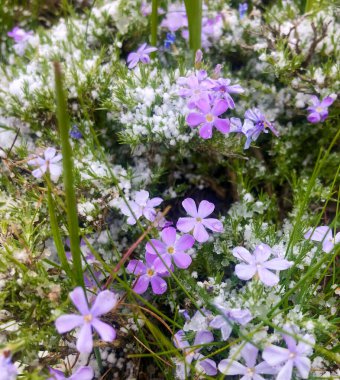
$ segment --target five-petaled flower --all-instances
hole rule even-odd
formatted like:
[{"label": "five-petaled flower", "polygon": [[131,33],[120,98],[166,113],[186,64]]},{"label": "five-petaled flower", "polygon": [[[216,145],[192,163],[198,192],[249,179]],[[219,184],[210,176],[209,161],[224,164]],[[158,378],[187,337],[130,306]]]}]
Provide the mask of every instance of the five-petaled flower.
[{"label": "five-petaled flower", "polygon": [[260,375],[265,374],[271,375],[277,373],[277,369],[274,368],[267,363],[268,362],[263,361],[256,365],[257,358],[259,350],[255,346],[250,343],[246,343],[241,352],[241,355],[244,360],[245,365],[238,362],[232,359],[225,359],[220,362],[218,366],[219,371],[226,375],[232,376],[235,375],[243,375],[242,379],[247,380],[266,380]]},{"label": "five-petaled flower", "polygon": [[244,90],[241,86],[237,84],[233,85],[230,85],[231,82],[230,79],[224,78],[220,78],[214,81],[214,85],[212,89],[214,90],[216,95],[221,98],[226,100],[229,108],[233,109],[235,108],[235,104],[230,94],[239,94],[244,92]]},{"label": "five-petaled flower", "polygon": [[328,108],[334,101],[333,97],[328,96],[323,99],[322,98],[321,102],[317,96],[312,96],[310,100],[312,104],[312,106],[308,107],[307,110],[309,113],[308,117],[307,115],[307,120],[312,123],[314,123],[323,122],[328,116]]},{"label": "five-petaled flower", "polygon": [[198,209],[197,208],[194,200],[190,198],[186,198],[182,203],[183,207],[190,216],[191,217],[183,217],[178,219],[177,225],[177,229],[182,232],[187,233],[192,232],[194,237],[197,241],[201,243],[205,242],[210,238],[206,229],[207,228],[214,232],[219,232],[219,233],[223,231],[223,225],[218,219],[212,218],[207,218],[214,210],[215,207],[213,203],[204,200],[200,202]]},{"label": "five-petaled flower", "polygon": [[79,311],[81,315],[71,314],[62,315],[56,319],[55,324],[58,332],[62,334],[71,330],[77,327],[81,327],[79,332],[76,346],[78,351],[82,353],[91,353],[93,346],[92,328],[94,328],[98,333],[103,341],[110,342],[116,338],[116,332],[114,328],[106,323],[102,322],[98,317],[108,313],[117,305],[118,299],[115,294],[107,290],[99,292],[90,309],[83,289],[82,287],[77,287],[70,293],[70,297],[73,303]]},{"label": "five-petaled flower", "polygon": [[82,366],[78,368],[76,372],[69,377],[65,377],[64,373],[62,371],[50,368],[49,370],[50,372],[51,377],[48,378],[48,380],[67,380],[65,379],[72,380],[92,380],[94,376],[94,370],[89,366]]},{"label": "five-petaled flower", "polygon": [[322,242],[322,247],[323,251],[327,253],[331,252],[336,244],[340,243],[340,232],[338,232],[333,238],[333,233],[330,227],[326,226],[319,226],[314,229],[312,228],[308,230],[304,237],[307,239],[314,240],[312,241]]},{"label": "five-petaled flower", "polygon": [[[301,337],[298,337],[296,333],[297,329],[289,326],[284,326],[284,331],[289,334],[283,334],[283,338],[286,343],[288,348],[279,347],[275,345],[271,345],[265,348],[263,352],[263,358],[270,366],[277,366],[283,363],[283,367],[279,371],[276,380],[290,380],[292,376],[293,367],[296,367],[300,377],[304,379],[308,378],[309,373],[311,366],[311,361],[307,356],[311,355],[313,350],[313,346],[315,342],[314,337],[308,334]],[[295,339],[296,336],[298,339]]]},{"label": "five-petaled flower", "polygon": [[243,280],[248,280],[256,276],[264,284],[267,286],[275,286],[279,281],[279,277],[270,270],[280,271],[287,269],[292,266],[293,263],[284,259],[276,258],[268,260],[272,253],[271,248],[267,245],[262,243],[255,248],[253,255],[246,249],[242,247],[237,247],[233,249],[233,255],[244,263],[240,264],[237,264],[235,268],[235,272],[238,277]]},{"label": "five-petaled flower", "polygon": [[207,99],[201,99],[196,102],[197,109],[198,107],[198,112],[193,112],[188,114],[186,121],[191,128],[195,127],[200,126],[199,135],[204,139],[211,139],[213,132],[213,127],[214,127],[224,134],[228,133],[230,129],[230,123],[228,119],[224,119],[217,117],[225,112],[228,108],[228,102],[222,99],[218,99],[211,105]]},{"label": "five-petaled flower", "polygon": [[15,365],[13,364],[11,359],[11,355],[9,351],[5,351],[1,356],[0,354],[0,379],[7,380],[15,380],[17,377],[17,369]]},{"label": "five-petaled flower", "polygon": [[146,250],[147,254],[154,255],[155,259],[154,264],[155,268],[160,271],[165,271],[174,263],[178,268],[185,269],[189,267],[192,261],[191,257],[185,252],[193,246],[195,241],[192,235],[186,234],[180,237],[177,237],[175,228],[171,227],[168,227],[163,229],[161,233],[162,241],[155,239],[151,239],[151,242],[146,243]]},{"label": "five-petaled flower", "polygon": [[32,171],[32,175],[37,178],[42,177],[48,170],[53,180],[57,180],[61,174],[62,170],[62,167],[60,162],[62,158],[62,155],[56,153],[56,149],[52,147],[48,147],[44,152],[44,158],[40,157],[36,155],[31,156],[28,162],[29,165],[38,167]]},{"label": "five-petaled flower", "polygon": [[148,44],[144,43],[138,48],[136,52],[132,52],[128,55],[127,60],[129,70],[130,69],[134,68],[138,63],[138,62],[142,62],[143,64],[147,64],[151,62],[149,55],[151,53],[157,50],[157,48],[148,46],[146,45]]}]

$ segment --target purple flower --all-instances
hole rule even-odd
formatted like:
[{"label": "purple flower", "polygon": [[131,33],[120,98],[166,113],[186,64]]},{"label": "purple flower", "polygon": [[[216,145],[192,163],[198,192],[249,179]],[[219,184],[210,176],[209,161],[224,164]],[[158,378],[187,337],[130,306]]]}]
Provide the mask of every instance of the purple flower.
[{"label": "purple flower", "polygon": [[273,132],[275,136],[278,136],[278,132],[270,122],[266,118],[257,108],[246,110],[245,115],[246,120],[241,131],[246,135],[247,138],[244,149],[248,149],[250,145],[251,141],[256,141],[259,136],[261,132],[268,133],[267,127]]},{"label": "purple flower", "polygon": [[148,220],[152,222],[155,220],[157,213],[155,207],[159,206],[163,202],[162,198],[157,197],[155,198],[149,199],[149,192],[144,190],[136,192],[134,201],[128,201],[130,209],[126,203],[121,203],[121,212],[128,217],[127,224],[134,225],[139,218],[143,216]]},{"label": "purple flower", "polygon": [[197,211],[197,208],[194,200],[190,198],[186,198],[182,203],[183,207],[190,216],[191,217],[183,217],[178,219],[177,225],[177,229],[185,233],[193,232],[193,236],[198,242],[202,243],[208,240],[209,236],[205,228],[207,228],[214,232],[219,232],[219,233],[223,231],[223,225],[218,219],[212,218],[207,218],[214,210],[215,208],[214,204],[205,200],[201,201]]},{"label": "purple flower", "polygon": [[292,266],[293,263],[283,259],[276,258],[268,261],[268,259],[272,253],[271,248],[267,245],[262,243],[255,248],[253,256],[247,249],[240,247],[233,248],[233,255],[244,263],[236,265],[235,272],[238,277],[243,280],[248,280],[254,277],[259,278],[260,281],[267,286],[275,286],[279,281],[279,277],[270,270],[280,271],[287,269]]},{"label": "purple flower", "polygon": [[202,372],[210,376],[213,376],[217,374],[216,364],[213,360],[209,359],[205,359],[204,356],[199,353],[202,347],[194,347],[196,346],[203,345],[214,341],[213,335],[210,331],[206,330],[199,331],[196,335],[194,341],[193,346],[190,346],[189,342],[186,340],[184,330],[179,330],[174,336],[174,343],[176,347],[183,351],[185,359],[178,367],[180,367],[179,371],[184,375],[186,379],[189,374],[190,366],[193,360],[198,360],[196,364],[196,368],[198,372]]},{"label": "purple flower", "polygon": [[229,338],[232,331],[232,327],[234,322],[235,322],[243,326],[250,322],[253,318],[249,310],[245,309],[232,309],[228,310],[224,308],[221,308],[222,315],[217,316],[210,322],[209,326],[215,329],[220,329],[223,340],[225,341]]},{"label": "purple flower", "polygon": [[308,107],[307,110],[310,114],[306,117],[308,121],[314,124],[314,123],[323,122],[328,116],[328,107],[334,102],[333,98],[329,96],[320,101],[318,97],[316,96],[312,96],[310,100],[312,104],[312,106]]},{"label": "purple flower", "polygon": [[56,153],[56,148],[48,147],[44,152],[44,158],[35,155],[30,157],[28,164],[32,166],[37,166],[38,168],[32,171],[32,175],[37,178],[41,178],[47,171],[49,171],[53,180],[57,180],[61,174],[62,168],[60,164],[60,160],[62,159],[62,155]]},{"label": "purple flower", "polygon": [[89,308],[84,291],[81,287],[77,287],[70,293],[70,297],[73,303],[79,311],[81,315],[71,314],[62,315],[56,319],[55,323],[58,333],[62,334],[71,330],[77,327],[81,327],[79,332],[76,346],[78,351],[82,353],[91,353],[93,347],[92,328],[94,328],[98,333],[103,341],[110,342],[116,338],[116,332],[113,327],[101,321],[98,317],[111,311],[117,304],[117,298],[115,294],[107,290],[99,292],[91,308]]},{"label": "purple flower", "polygon": [[139,276],[134,285],[133,288],[134,291],[139,294],[143,294],[148,288],[150,283],[152,288],[153,293],[159,295],[165,293],[167,289],[167,285],[166,281],[162,277],[169,276],[169,273],[163,269],[161,270],[156,269],[154,264],[156,257],[153,255],[146,255],[146,261],[145,265],[141,260],[131,260],[127,267],[127,271],[136,275]]},{"label": "purple flower", "polygon": [[188,26],[188,22],[186,13],[185,8],[183,5],[175,4],[171,4],[168,9],[168,13],[167,11],[166,16],[162,21],[160,25],[160,26],[167,29],[172,32],[175,32],[180,29]]},{"label": "purple flower", "polygon": [[327,226],[320,226],[313,229],[314,228],[309,229],[305,235],[304,234],[305,239],[308,239],[319,242],[322,242],[322,248],[324,252],[328,253],[332,251],[335,245],[336,244],[340,243],[340,232],[337,233],[333,239],[333,233],[331,229]]},{"label": "purple flower", "polygon": [[197,106],[197,102],[202,99],[209,101],[209,91],[213,85],[208,79],[207,74],[205,70],[200,70],[193,74],[188,77],[180,77],[178,80],[178,85],[185,86],[178,91],[178,95],[188,99],[187,105],[189,109],[193,109]]},{"label": "purple flower", "polygon": [[164,47],[167,49],[169,49],[174,43],[176,39],[176,38],[175,34],[171,33],[167,33],[166,35],[166,39],[164,41]]},{"label": "purple flower", "polygon": [[[154,239],[151,239],[151,244],[149,241],[146,245],[146,249],[147,253],[153,255],[155,259],[154,264],[156,270],[161,271],[166,271],[167,269],[164,265],[163,260],[168,268],[169,268],[173,262],[177,267],[183,269],[187,269],[190,265],[192,261],[191,257],[185,252],[189,249],[194,245],[195,239],[190,235],[186,234],[178,238],[176,235],[176,229],[172,227],[164,228],[161,233],[162,241]],[[157,256],[160,255],[161,259]]]},{"label": "purple flower", "polygon": [[74,374],[69,377],[66,378],[63,372],[62,371],[50,368],[50,372],[51,376],[48,380],[62,380],[66,379],[73,380],[92,380],[94,376],[94,372],[91,366],[80,366]]},{"label": "purple flower", "polygon": [[300,339],[295,340],[296,332],[294,327],[285,326],[284,329],[291,335],[285,334],[283,336],[288,348],[279,347],[275,345],[271,345],[263,350],[263,358],[269,365],[274,366],[284,363],[284,366],[279,371],[276,380],[290,380],[292,376],[292,371],[295,366],[301,378],[307,379],[308,377],[311,366],[311,361],[307,356],[312,355],[312,348],[315,342],[314,338],[311,335],[307,334],[300,338],[303,340],[298,343],[296,342]]},{"label": "purple flower", "polygon": [[265,374],[271,375],[274,374],[278,371],[264,361],[263,361],[256,365],[257,358],[259,350],[255,346],[250,343],[246,343],[241,352],[241,355],[244,360],[245,365],[242,364],[232,359],[225,359],[220,362],[218,366],[219,371],[226,375],[232,376],[235,375],[243,375],[242,380],[266,380],[260,375]]},{"label": "purple flower", "polygon": [[0,354],[0,380],[15,380],[17,377],[17,371],[16,366],[12,363],[11,358],[9,351],[5,351],[1,356]]},{"label": "purple flower", "polygon": [[29,42],[29,38],[34,34],[31,31],[27,32],[24,30],[18,27],[14,27],[13,30],[7,33],[9,37],[13,38],[15,42],[14,49],[17,54],[21,56],[23,55]]},{"label": "purple flower", "polygon": [[79,129],[77,125],[73,125],[72,128],[71,128],[69,133],[71,138],[76,139],[81,139],[83,136]]},{"label": "purple flower", "polygon": [[[148,4],[147,2],[143,1],[142,1],[140,9],[143,16],[149,16],[152,12],[152,4]],[[165,13],[163,9],[159,7],[158,8],[158,14],[160,15]]]},{"label": "purple flower", "polygon": [[230,79],[220,78],[214,81],[214,87],[211,89],[214,90],[218,97],[219,97],[226,100],[229,108],[233,109],[235,108],[235,104],[231,96],[229,95],[234,93],[239,94],[244,92],[244,89],[239,85],[230,85]]},{"label": "purple flower", "polygon": [[240,19],[243,19],[247,12],[248,8],[248,6],[247,2],[243,2],[245,3],[240,3],[239,6],[239,13]]},{"label": "purple flower", "polygon": [[140,46],[136,52],[132,52],[128,55],[127,60],[129,70],[130,69],[134,68],[138,63],[139,62],[146,64],[150,63],[150,59],[149,54],[157,50],[157,48],[148,46],[147,46],[146,42]]},{"label": "purple flower", "polygon": [[225,134],[229,132],[230,128],[230,123],[228,119],[222,119],[218,117],[225,112],[228,108],[228,104],[225,100],[219,99],[214,102],[211,107],[210,102],[205,99],[201,99],[196,102],[199,112],[189,113],[186,119],[186,121],[191,128],[195,127],[200,126],[199,135],[204,139],[210,139],[212,136],[213,127],[216,127],[221,133]]}]

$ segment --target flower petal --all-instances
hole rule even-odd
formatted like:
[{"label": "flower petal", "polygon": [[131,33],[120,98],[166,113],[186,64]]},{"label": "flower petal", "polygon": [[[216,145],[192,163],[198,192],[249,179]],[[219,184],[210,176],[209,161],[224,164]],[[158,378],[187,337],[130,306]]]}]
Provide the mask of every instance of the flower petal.
[{"label": "flower petal", "polygon": [[176,229],[172,227],[167,227],[162,230],[161,234],[163,242],[168,246],[172,246],[175,244],[176,240]]},{"label": "flower petal", "polygon": [[191,257],[188,254],[179,252],[173,255],[173,259],[177,267],[181,269],[186,269],[191,265],[192,261]]},{"label": "flower petal", "polygon": [[201,110],[203,114],[206,114],[210,112],[211,108],[208,100],[203,98],[201,99],[199,99],[196,103],[197,107]]},{"label": "flower petal", "polygon": [[56,149],[52,147],[47,148],[44,152],[44,156],[46,160],[51,160],[56,154]]},{"label": "flower petal", "polygon": [[246,343],[241,352],[241,354],[244,359],[247,366],[248,367],[253,368],[255,365],[257,357],[259,351],[257,347],[256,347],[250,343]]},{"label": "flower petal", "polygon": [[188,215],[192,216],[193,217],[197,217],[197,210],[195,201],[191,198],[186,198],[182,203],[183,208],[184,208]]},{"label": "flower petal", "polygon": [[92,380],[94,376],[94,370],[89,366],[82,366],[78,368],[78,369],[70,378],[69,376],[69,380]]},{"label": "flower petal", "polygon": [[222,133],[224,134],[229,133],[230,129],[230,121],[227,119],[225,119],[215,118],[214,123],[215,127]]},{"label": "flower petal", "polygon": [[204,224],[198,223],[197,223],[194,228],[193,235],[196,240],[200,243],[202,243],[208,240],[209,238],[209,236],[206,230],[203,225]]},{"label": "flower petal", "polygon": [[228,108],[228,102],[224,100],[220,99],[214,105],[211,111],[211,112],[214,116],[218,116],[224,113]]},{"label": "flower petal", "polygon": [[151,284],[154,294],[161,294],[165,293],[167,289],[167,285],[166,281],[159,276],[155,276],[151,278]]},{"label": "flower petal", "polygon": [[182,236],[176,241],[175,246],[176,251],[177,251],[183,252],[189,249],[194,245],[195,241],[195,240],[192,235],[186,234]]},{"label": "flower petal", "polygon": [[102,291],[98,294],[94,303],[90,310],[92,315],[95,317],[102,315],[103,315],[109,312],[116,306],[118,301],[117,296],[117,295],[112,292],[108,290],[103,290],[105,291]]},{"label": "flower petal", "polygon": [[228,359],[224,359],[219,363],[218,367],[219,371],[226,375],[245,375],[247,372],[247,368],[243,365],[239,363],[236,361]]},{"label": "flower petal", "polygon": [[109,342],[113,341],[116,337],[116,332],[114,328],[108,324],[103,322],[97,318],[93,318],[92,325],[96,331],[97,331],[100,336],[101,340],[106,341],[104,342]]},{"label": "flower petal", "polygon": [[186,118],[186,123],[191,127],[195,127],[205,122],[205,118],[202,114],[196,113],[189,113],[187,117]]},{"label": "flower petal", "polygon": [[298,372],[302,379],[307,379],[311,368],[311,362],[309,358],[299,356],[295,358],[294,363],[298,371]]},{"label": "flower petal", "polygon": [[276,380],[291,380],[292,373],[293,367],[293,362],[292,360],[288,360],[286,364],[281,368],[276,378]]},{"label": "flower petal", "polygon": [[268,364],[268,363],[264,361],[255,366],[255,372],[258,374],[276,374],[278,371],[278,369]]},{"label": "flower petal", "polygon": [[72,302],[76,307],[82,315],[86,315],[90,313],[86,297],[83,288],[79,286],[75,288],[72,292],[70,292],[69,296]]},{"label": "flower petal", "polygon": [[186,233],[191,232],[194,228],[196,224],[197,223],[195,218],[189,217],[182,217],[184,218],[179,218],[179,219],[176,226],[179,231]]},{"label": "flower petal", "polygon": [[154,255],[158,255],[166,253],[166,246],[162,241],[155,239],[151,239],[151,241],[146,244],[146,251]]},{"label": "flower petal", "polygon": [[332,230],[327,226],[319,226],[314,229],[310,228],[304,236],[306,240],[307,239],[308,239],[319,242],[325,240],[327,240],[332,237]]},{"label": "flower petal", "polygon": [[248,250],[243,247],[235,247],[232,252],[233,256],[237,258],[242,261],[246,262],[246,263],[250,264],[254,263],[254,259],[253,257]]},{"label": "flower petal", "polygon": [[38,168],[32,171],[32,175],[36,178],[40,178],[45,174],[47,169],[47,165],[45,164],[42,166],[41,166]]},{"label": "flower petal", "polygon": [[265,268],[275,270],[284,270],[289,268],[294,264],[288,260],[276,258],[262,263],[262,266]]},{"label": "flower petal", "polygon": [[253,253],[254,256],[257,263],[262,263],[268,260],[272,252],[271,248],[267,244],[261,243],[255,249]]},{"label": "flower petal", "polygon": [[255,265],[239,264],[238,263],[235,267],[235,272],[236,276],[243,280],[248,280],[252,278],[255,274],[257,269]]},{"label": "flower petal", "polygon": [[61,316],[56,319],[55,324],[57,330],[59,334],[62,334],[82,325],[84,323],[84,319],[83,316],[72,314],[67,314]]},{"label": "flower petal", "polygon": [[321,107],[328,107],[333,104],[334,100],[332,97],[329,96],[325,98],[321,101],[320,106]]},{"label": "flower petal", "polygon": [[204,139],[210,139],[212,137],[212,133],[213,127],[211,123],[204,123],[201,127],[199,131],[199,135]]},{"label": "flower petal", "polygon": [[262,267],[259,267],[257,271],[260,279],[266,286],[272,286],[276,285],[279,281],[279,277],[277,275],[270,271]]},{"label": "flower petal", "polygon": [[287,361],[288,360],[290,355],[290,351],[288,349],[276,346],[277,345],[271,345],[267,347],[264,350],[262,355],[264,360],[269,364],[273,366],[275,366]]},{"label": "flower petal", "polygon": [[223,232],[223,226],[222,222],[217,219],[213,218],[207,218],[202,220],[202,224],[209,229],[214,232],[219,232],[219,233]]},{"label": "flower petal", "polygon": [[147,207],[156,207],[160,205],[163,201],[163,199],[159,197],[157,197],[150,199],[147,203]]},{"label": "flower petal", "polygon": [[202,345],[205,344],[210,343],[214,341],[214,337],[212,333],[209,331],[207,330],[197,331],[193,345],[194,346]]},{"label": "flower petal", "polygon": [[127,269],[127,271],[136,275],[146,274],[146,265],[140,260],[131,260],[128,265],[126,269]]},{"label": "flower petal", "polygon": [[78,334],[78,337],[76,345],[77,349],[80,353],[91,353],[93,346],[92,328],[90,323],[84,323],[80,330]]},{"label": "flower petal", "polygon": [[133,290],[138,294],[143,294],[147,289],[149,285],[150,281],[150,277],[147,275],[142,275],[142,276],[138,278],[134,285]]},{"label": "flower petal", "polygon": [[49,166],[49,170],[52,176],[54,177],[58,177],[60,176],[62,172],[62,168],[61,165],[57,164],[51,164],[50,162]]},{"label": "flower petal", "polygon": [[204,200],[200,202],[198,209],[197,216],[201,218],[205,218],[211,214],[214,210],[215,209],[215,205],[208,201]]},{"label": "flower petal", "polygon": [[307,120],[311,123],[318,123],[321,119],[321,118],[320,114],[316,112],[314,112],[310,113],[307,117]]}]

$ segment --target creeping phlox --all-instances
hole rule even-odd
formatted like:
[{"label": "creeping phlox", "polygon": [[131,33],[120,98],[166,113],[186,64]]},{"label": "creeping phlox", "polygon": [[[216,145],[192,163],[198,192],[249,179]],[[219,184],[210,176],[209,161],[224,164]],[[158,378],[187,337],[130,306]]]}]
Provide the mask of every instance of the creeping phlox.
[{"label": "creeping phlox", "polygon": [[311,106],[307,108],[308,113],[310,114],[306,117],[309,122],[314,124],[325,121],[328,116],[328,107],[329,107],[333,104],[334,100],[334,98],[330,96],[328,96],[321,100],[316,96],[312,96],[310,99]]},{"label": "creeping phlox", "polygon": [[[223,232],[223,225],[218,219],[212,218],[207,218],[214,210],[215,206],[210,202],[203,200],[199,205],[198,210],[193,199],[187,198],[182,203],[183,207],[190,217],[179,218],[177,225],[177,229],[185,234],[180,236],[175,227],[166,227],[161,232],[161,240],[156,239],[152,239],[146,244],[145,263],[141,260],[131,260],[126,268],[128,272],[138,276],[133,286],[133,290],[140,295],[147,290],[150,284],[154,294],[162,294],[166,292],[167,288],[167,284],[163,277],[168,277],[175,267],[182,269],[186,269],[191,265],[192,260],[188,251],[193,247],[195,240],[200,243],[206,242],[209,238],[206,228],[214,232]],[[140,216],[143,214],[149,221],[155,221],[156,210],[150,206],[148,211],[145,216],[142,209],[138,215]],[[144,207],[147,207],[149,200],[149,193],[145,191],[148,197],[144,199]],[[128,221],[132,222],[132,215],[128,214]],[[149,219],[150,214],[154,216]],[[152,198],[160,200],[162,198]]]}]

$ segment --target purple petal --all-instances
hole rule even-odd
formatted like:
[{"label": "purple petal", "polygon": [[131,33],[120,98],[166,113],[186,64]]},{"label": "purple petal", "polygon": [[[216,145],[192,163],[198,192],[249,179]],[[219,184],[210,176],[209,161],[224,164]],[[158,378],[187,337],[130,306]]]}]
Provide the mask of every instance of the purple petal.
[{"label": "purple petal", "polygon": [[29,164],[27,165],[34,166],[41,166],[45,165],[45,160],[42,158],[38,156],[34,156],[32,157],[31,155],[31,159],[27,162]]},{"label": "purple petal", "polygon": [[52,176],[57,177],[59,177],[60,176],[62,172],[62,168],[61,165],[53,164],[49,164],[49,170]]},{"label": "purple petal", "polygon": [[196,205],[194,200],[190,198],[186,198],[182,203],[183,208],[184,208],[188,215],[193,216],[191,217],[196,217],[198,216],[197,211]]},{"label": "purple petal", "polygon": [[275,259],[273,259],[265,262],[261,265],[265,268],[275,270],[284,270],[290,268],[293,264],[293,263],[287,260],[283,259],[277,259],[279,258]]},{"label": "purple petal", "polygon": [[78,368],[78,370],[68,379],[71,380],[92,380],[94,376],[94,371],[91,367],[87,366],[82,366]]},{"label": "purple petal", "polygon": [[47,148],[44,152],[45,161],[46,160],[51,160],[56,154],[56,149],[52,147]]},{"label": "purple petal", "polygon": [[259,374],[276,374],[278,371],[278,369],[273,367],[266,362],[264,361],[255,366],[255,372]]},{"label": "purple petal", "polygon": [[55,324],[57,330],[59,334],[62,334],[82,325],[84,323],[84,319],[83,316],[81,316],[73,314],[68,314],[60,316],[56,319]]},{"label": "purple petal", "polygon": [[62,156],[60,153],[58,154],[54,157],[53,157],[50,159],[49,160],[50,163],[55,163],[59,162],[62,158]]},{"label": "purple petal", "polygon": [[225,119],[215,118],[214,123],[215,127],[222,133],[224,134],[229,133],[230,129],[230,121],[227,119]]},{"label": "purple petal", "polygon": [[236,361],[228,359],[224,359],[219,363],[218,367],[219,371],[226,375],[245,375],[247,372],[247,368],[243,365],[239,363]]},{"label": "purple petal", "polygon": [[203,331],[198,331],[195,337],[195,339],[193,345],[194,346],[196,346],[213,342],[214,340],[213,334],[210,331],[206,330],[201,330]]},{"label": "purple petal", "polygon": [[147,43],[143,43],[142,46],[141,44],[137,50],[138,53],[141,53],[145,51],[143,50],[147,47]]},{"label": "purple petal", "polygon": [[236,276],[243,280],[248,280],[252,278],[255,274],[257,270],[256,266],[254,265],[241,264],[237,264],[235,267],[235,272]]},{"label": "purple petal", "polygon": [[204,123],[201,127],[199,131],[199,135],[204,139],[210,139],[212,137],[212,133],[213,127],[211,123]]},{"label": "purple petal", "polygon": [[141,191],[137,191],[135,195],[135,201],[138,205],[145,206],[147,202],[149,199],[149,192],[145,190],[139,190]]},{"label": "purple petal", "polygon": [[32,175],[36,178],[41,178],[45,173],[47,169],[47,165],[45,163],[44,165],[32,171]]},{"label": "purple petal", "polygon": [[264,244],[262,243],[256,247],[253,254],[257,263],[262,263],[268,260],[272,252],[271,248],[266,244]]},{"label": "purple petal", "polygon": [[277,375],[276,380],[291,380],[292,373],[293,367],[293,362],[292,360],[288,360],[288,361],[280,370]]},{"label": "purple petal", "polygon": [[172,256],[177,267],[181,269],[186,269],[191,265],[192,261],[191,257],[188,254],[184,253],[177,253]]},{"label": "purple petal", "polygon": [[162,241],[155,239],[151,239],[151,242],[148,242],[146,245],[146,251],[154,255],[158,255],[166,253],[166,243],[165,245]]},{"label": "purple petal", "polygon": [[288,360],[290,356],[290,352],[288,349],[280,347],[274,345],[270,345],[264,349],[262,356],[265,361],[272,366],[276,366]]},{"label": "purple petal", "polygon": [[307,120],[311,123],[316,123],[320,122],[321,118],[320,114],[316,112],[314,112],[312,113],[307,116]]},{"label": "purple petal", "polygon": [[105,323],[100,320],[96,318],[94,318],[92,322],[92,325],[94,328],[98,333],[103,341],[108,342],[109,342],[113,341],[116,337],[116,332],[114,328],[106,323]]},{"label": "purple petal", "polygon": [[228,108],[228,104],[225,100],[219,99],[214,105],[211,111],[211,112],[214,116],[218,116],[224,113]]},{"label": "purple petal", "polygon": [[227,322],[221,327],[222,340],[223,339],[225,341],[229,338],[232,331],[232,327],[231,323]]},{"label": "purple petal", "polygon": [[166,292],[167,288],[167,284],[165,280],[158,276],[155,276],[151,278],[151,283],[152,289],[154,294],[162,294]]},{"label": "purple petal", "polygon": [[128,66],[129,69],[131,69],[135,67],[138,63],[140,61],[137,59],[133,59],[135,60],[132,60]]},{"label": "purple petal", "polygon": [[143,294],[147,289],[149,285],[150,281],[150,277],[147,275],[142,275],[142,276],[138,278],[133,288],[134,291],[138,294]]},{"label": "purple petal", "polygon": [[111,311],[117,304],[117,296],[109,290],[105,290],[100,292],[97,296],[95,301],[92,307],[91,308],[91,314],[95,317],[106,314],[107,313]]},{"label": "purple petal", "polygon": [[92,328],[90,323],[84,323],[79,332],[76,346],[78,351],[81,353],[91,353],[93,347]]},{"label": "purple petal", "polygon": [[255,366],[257,357],[259,350],[255,346],[250,343],[246,343],[241,352],[241,354],[244,359],[247,366],[248,367],[252,368]]},{"label": "purple petal", "polygon": [[216,364],[213,360],[209,359],[205,359],[197,362],[198,366],[202,368],[205,374],[209,376],[215,376],[217,373],[217,369]]},{"label": "purple petal", "polygon": [[157,257],[154,262],[154,267],[157,273],[161,273],[162,274],[168,272],[171,267],[172,260],[171,257],[173,255],[167,254],[163,255],[162,254],[161,258]]},{"label": "purple petal", "polygon": [[277,275],[270,271],[262,267],[259,267],[257,271],[260,279],[266,286],[272,286],[276,285],[279,281],[279,277]]},{"label": "purple petal", "polygon": [[197,216],[201,218],[205,218],[211,214],[214,210],[215,209],[215,205],[208,201],[205,200],[201,201],[199,205],[198,210]]},{"label": "purple petal", "polygon": [[294,363],[297,369],[299,374],[302,379],[307,379],[311,368],[311,362],[309,358],[300,356],[295,358]]},{"label": "purple petal", "polygon": [[197,107],[201,110],[203,114],[208,114],[210,112],[211,108],[209,103],[210,102],[205,99],[201,99],[197,101]]},{"label": "purple petal", "polygon": [[159,197],[157,197],[150,199],[147,203],[147,207],[156,207],[160,205],[163,201],[163,199]]},{"label": "purple petal", "polygon": [[193,235],[197,242],[198,241],[200,243],[206,242],[209,238],[209,236],[206,230],[203,225],[204,224],[198,223],[197,223],[194,228]]},{"label": "purple petal", "polygon": [[149,64],[151,61],[150,57],[146,54],[144,54],[140,57],[140,61],[145,64]]},{"label": "purple petal", "polygon": [[178,239],[175,244],[175,248],[177,251],[181,251],[183,252],[189,249],[194,245],[195,241],[195,240],[192,235],[185,234]]},{"label": "purple petal", "polygon": [[186,119],[187,124],[191,127],[195,127],[205,122],[205,118],[202,114],[196,113],[189,113]]},{"label": "purple petal", "polygon": [[253,319],[253,317],[249,310],[247,309],[232,309],[228,312],[230,319],[231,319],[244,326],[245,325]]},{"label": "purple petal", "polygon": [[182,232],[187,233],[193,230],[196,224],[196,220],[195,218],[187,217],[182,217],[184,218],[179,218],[179,219],[176,226],[178,230]]},{"label": "purple petal", "polygon": [[244,91],[244,89],[239,85],[238,84],[234,85],[228,86],[228,92],[231,93],[237,93],[237,94],[245,92]]},{"label": "purple petal", "polygon": [[223,232],[223,226],[222,222],[217,219],[213,218],[207,218],[202,220],[202,224],[209,229],[214,232],[219,232],[219,233]]},{"label": "purple petal", "polygon": [[145,49],[144,50],[143,52],[146,54],[149,54],[158,50],[156,47],[149,47]]},{"label": "purple petal", "polygon": [[195,89],[199,87],[199,83],[197,77],[195,75],[191,75],[187,78],[186,83],[186,85],[191,89]]},{"label": "purple petal", "polygon": [[70,298],[73,303],[82,315],[86,315],[90,313],[86,297],[84,291],[82,287],[76,287],[69,295]]},{"label": "purple petal", "polygon": [[249,263],[247,264],[252,264],[254,263],[254,259],[253,257],[248,250],[243,247],[235,247],[232,252],[233,256],[244,262]]},{"label": "purple petal", "polygon": [[128,55],[127,60],[128,64],[129,63],[133,61],[138,61],[139,55],[137,53],[133,52],[132,52]]},{"label": "purple petal", "polygon": [[221,329],[221,328],[224,324],[228,323],[225,317],[219,315],[215,317],[214,318],[210,323],[209,326],[215,329]]},{"label": "purple petal", "polygon": [[127,267],[127,271],[136,275],[146,274],[146,267],[144,263],[140,260],[131,260],[128,265]]},{"label": "purple petal", "polygon": [[185,339],[185,334],[183,330],[179,330],[174,336],[173,340],[176,347],[182,349],[189,347],[190,347],[190,344]]},{"label": "purple petal", "polygon": [[308,334],[305,334],[303,337],[304,341],[306,341],[307,342],[302,342],[302,341],[298,343],[296,350],[301,356],[306,356],[311,355],[313,351],[313,347],[315,343],[315,339],[312,335]]},{"label": "purple petal", "polygon": [[327,240],[331,238],[332,238],[332,230],[327,226],[321,226],[314,229],[309,229],[307,232],[304,236],[307,239],[320,242],[320,241]]},{"label": "purple petal", "polygon": [[168,246],[171,246],[175,244],[176,240],[176,229],[172,227],[168,227],[163,229],[161,234],[163,242]]},{"label": "purple petal", "polygon": [[334,99],[333,98],[328,96],[328,97],[325,98],[321,101],[320,106],[321,107],[329,107],[334,101]]}]

